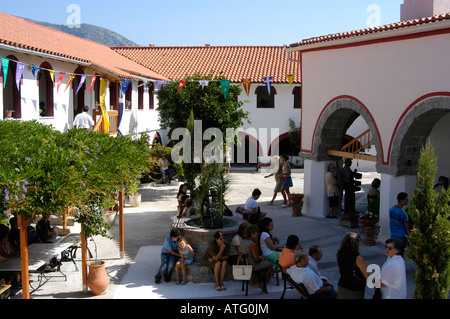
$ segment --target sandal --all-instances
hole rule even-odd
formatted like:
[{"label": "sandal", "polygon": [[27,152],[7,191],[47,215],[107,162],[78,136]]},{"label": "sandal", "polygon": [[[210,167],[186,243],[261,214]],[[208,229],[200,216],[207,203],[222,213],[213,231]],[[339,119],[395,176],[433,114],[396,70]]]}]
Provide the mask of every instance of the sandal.
[{"label": "sandal", "polygon": [[182,280],[180,284],[183,285],[187,284],[188,280],[187,279],[183,279],[185,280]]},{"label": "sandal", "polygon": [[219,286],[217,286],[215,287],[216,291],[222,291],[222,288]]},{"label": "sandal", "polygon": [[227,289],[226,286],[221,286],[221,290],[224,291]]}]

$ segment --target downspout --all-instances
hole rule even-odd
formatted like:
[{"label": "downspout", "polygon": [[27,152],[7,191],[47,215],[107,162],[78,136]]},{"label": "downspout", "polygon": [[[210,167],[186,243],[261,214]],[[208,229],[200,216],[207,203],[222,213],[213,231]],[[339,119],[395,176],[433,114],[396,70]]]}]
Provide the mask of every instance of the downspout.
[{"label": "downspout", "polygon": [[287,56],[287,60],[290,62],[298,63],[302,62],[299,60],[293,59],[290,57],[290,53],[293,52],[288,50],[289,49],[287,45],[284,46],[284,47],[286,51]]}]

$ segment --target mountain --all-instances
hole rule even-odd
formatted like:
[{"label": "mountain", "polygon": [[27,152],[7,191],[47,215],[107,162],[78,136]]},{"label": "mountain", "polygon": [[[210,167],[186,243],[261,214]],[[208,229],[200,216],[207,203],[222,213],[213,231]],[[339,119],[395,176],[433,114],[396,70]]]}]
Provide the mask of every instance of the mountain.
[{"label": "mountain", "polygon": [[67,33],[108,46],[137,46],[139,45],[113,31],[108,29],[89,24],[81,24],[79,28],[70,28],[65,25],[52,24],[50,23],[37,21],[30,19],[26,19],[34,23],[41,25]]}]

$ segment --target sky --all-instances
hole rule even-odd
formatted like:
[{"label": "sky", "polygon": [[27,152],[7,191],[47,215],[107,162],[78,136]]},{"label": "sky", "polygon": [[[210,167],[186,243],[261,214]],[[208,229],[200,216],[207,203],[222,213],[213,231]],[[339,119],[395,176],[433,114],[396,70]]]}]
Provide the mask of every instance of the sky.
[{"label": "sky", "polygon": [[313,37],[365,28],[376,25],[382,25],[400,21],[400,6],[404,0],[157,0],[68,0],[0,0],[0,11],[15,16],[58,24],[70,24],[85,23],[107,28],[142,46],[153,44],[157,46],[201,46],[208,44],[215,46],[226,45],[288,45]]}]

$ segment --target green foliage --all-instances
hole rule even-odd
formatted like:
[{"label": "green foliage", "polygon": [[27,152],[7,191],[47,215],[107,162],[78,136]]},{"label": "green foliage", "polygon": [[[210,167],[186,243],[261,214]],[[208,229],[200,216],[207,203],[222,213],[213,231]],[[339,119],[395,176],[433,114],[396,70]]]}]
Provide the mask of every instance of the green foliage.
[{"label": "green foliage", "polygon": [[450,286],[450,223],[449,219],[450,213],[449,207],[450,195],[450,190],[438,193],[433,189],[434,181],[437,170],[437,160],[432,146],[429,142],[421,151],[418,166],[417,180],[418,186],[414,192],[410,203],[410,207],[408,211],[413,227],[408,237],[411,246],[407,251],[408,258],[415,262],[416,268],[416,272],[414,276],[415,284],[414,298],[419,299],[447,299]]},{"label": "green foliage", "polygon": [[[237,129],[244,124],[243,120],[248,120],[249,113],[242,109],[243,102],[238,101],[238,97],[242,91],[241,87],[234,85],[230,85],[226,101],[219,80],[224,79],[222,76],[214,77],[212,72],[208,75],[203,75],[199,73],[183,78],[187,82],[177,94],[179,82],[171,82],[164,84],[158,93],[159,103],[158,109],[160,122],[162,127],[172,130],[178,128],[185,128],[192,109],[197,120],[202,120],[203,131],[209,128],[218,128],[225,134],[227,128]],[[203,88],[197,80],[210,80],[209,84]]]},{"label": "green foliage", "polygon": [[291,152],[292,155],[297,155],[300,151],[301,127],[296,127],[295,123],[296,122],[291,119],[289,119],[289,133],[288,131],[289,140],[293,148]]},{"label": "green foliage", "polygon": [[[201,226],[204,228],[213,228],[215,221],[222,225],[223,212],[225,205],[225,198],[229,185],[229,179],[225,174],[226,171],[223,165],[218,163],[207,164],[199,178],[199,187],[193,192],[197,209],[196,214],[200,216],[201,222]],[[207,214],[211,217],[209,220],[212,224],[210,225],[205,224],[203,219],[204,215],[202,211],[204,202],[206,200],[208,201]]]}]

